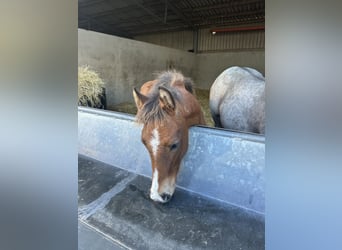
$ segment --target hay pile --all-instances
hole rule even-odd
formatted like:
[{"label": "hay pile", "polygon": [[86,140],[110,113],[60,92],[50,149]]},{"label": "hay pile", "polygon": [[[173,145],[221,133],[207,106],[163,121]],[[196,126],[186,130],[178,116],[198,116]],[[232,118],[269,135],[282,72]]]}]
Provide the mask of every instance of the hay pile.
[{"label": "hay pile", "polygon": [[196,88],[195,90],[196,96],[201,106],[207,126],[214,127],[214,122],[213,122],[209,106],[209,90],[204,89],[200,89]]},{"label": "hay pile", "polygon": [[78,68],[78,105],[82,106],[86,106],[95,108],[106,109],[106,102],[104,82],[95,71],[89,69],[89,66],[82,66]]}]

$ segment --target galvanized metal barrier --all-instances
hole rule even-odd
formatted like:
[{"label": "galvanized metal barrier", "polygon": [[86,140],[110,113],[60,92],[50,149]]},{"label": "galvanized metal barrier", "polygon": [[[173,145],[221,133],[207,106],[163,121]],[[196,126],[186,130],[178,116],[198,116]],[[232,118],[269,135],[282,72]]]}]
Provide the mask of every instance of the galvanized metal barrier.
[{"label": "galvanized metal barrier", "polygon": [[[190,131],[188,152],[183,160],[182,165],[177,181],[177,186],[184,189],[226,202],[264,214],[265,210],[265,140],[263,136],[205,127],[192,127]],[[150,159],[148,153],[140,139],[142,126],[134,122],[134,116],[117,112],[97,110],[89,108],[79,107],[78,112],[78,148],[79,153],[114,166],[151,178],[151,172]]]}]

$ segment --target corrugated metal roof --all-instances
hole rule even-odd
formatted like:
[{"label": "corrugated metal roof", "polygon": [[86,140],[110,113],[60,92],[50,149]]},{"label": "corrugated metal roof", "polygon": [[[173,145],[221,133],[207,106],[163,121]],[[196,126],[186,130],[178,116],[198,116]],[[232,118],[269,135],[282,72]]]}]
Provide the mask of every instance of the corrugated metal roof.
[{"label": "corrugated metal roof", "polygon": [[235,26],[258,23],[264,23],[265,15],[265,4],[264,0],[110,0],[79,0],[79,27],[105,33],[127,37],[132,37],[145,34],[169,31],[186,30],[193,30],[205,28],[224,26]]}]

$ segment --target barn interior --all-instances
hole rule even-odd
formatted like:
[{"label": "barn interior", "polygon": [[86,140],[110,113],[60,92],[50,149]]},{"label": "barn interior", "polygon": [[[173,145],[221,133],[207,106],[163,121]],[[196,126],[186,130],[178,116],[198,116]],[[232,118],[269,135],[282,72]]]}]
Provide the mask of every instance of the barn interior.
[{"label": "barn interior", "polygon": [[[78,67],[86,66],[97,73],[106,92],[106,109],[130,114],[82,108],[78,111],[79,162],[78,167],[78,235],[79,249],[265,249],[264,155],[265,151],[264,136],[214,129],[208,105],[209,90],[218,75],[230,66],[246,66],[254,68],[265,75],[265,2],[257,0],[114,0],[78,0]],[[208,127],[194,127],[190,133],[189,154],[185,157],[177,182],[177,188],[174,196],[169,203],[163,204],[156,203],[149,199],[149,190],[151,183],[151,170],[148,153],[140,141],[140,128],[133,122],[136,111],[131,90],[154,78],[154,74],[169,69],[175,69],[192,78],[195,84],[197,96],[203,109]]]},{"label": "barn interior", "polygon": [[184,0],[124,0],[113,1],[99,0],[79,0],[78,17],[79,21],[78,42],[78,66],[87,65],[99,74],[105,84],[107,109],[134,114],[136,110],[133,102],[132,91],[133,87],[140,87],[144,82],[153,79],[155,73],[169,69],[176,69],[194,80],[198,98],[202,106],[207,124],[211,127],[213,124],[208,106],[209,89],[216,78],[222,71],[231,66],[246,66],[254,68],[265,75],[265,2],[258,0],[225,1],[209,0],[204,1]]}]

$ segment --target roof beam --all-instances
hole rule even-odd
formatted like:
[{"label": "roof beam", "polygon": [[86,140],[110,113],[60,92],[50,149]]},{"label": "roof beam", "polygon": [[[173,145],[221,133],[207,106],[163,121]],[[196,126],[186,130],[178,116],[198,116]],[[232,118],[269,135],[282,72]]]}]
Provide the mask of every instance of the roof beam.
[{"label": "roof beam", "polygon": [[211,10],[216,9],[227,9],[245,7],[249,6],[252,4],[263,4],[263,6],[265,5],[264,2],[252,0],[253,1],[241,1],[229,3],[219,4],[213,4],[205,6],[197,7],[193,8],[193,9],[186,10],[183,12],[195,12]]},{"label": "roof beam", "polygon": [[159,1],[162,2],[166,4],[185,24],[192,28],[194,26],[192,22],[188,20],[190,19],[184,15],[172,2],[173,1],[161,0]]},{"label": "roof beam", "polygon": [[183,29],[187,29],[186,28],[182,22],[176,22],[178,23],[166,24],[148,24],[130,25],[123,27],[121,25],[121,28],[126,30],[130,32],[132,34],[139,32],[142,30],[149,29],[154,29],[165,30],[169,29],[178,28],[182,27]]},{"label": "roof beam", "polygon": [[234,18],[234,17],[238,18],[242,18],[248,16],[254,16],[265,15],[265,13],[259,10],[255,10],[253,11],[247,11],[238,13],[234,13],[226,14],[218,16],[210,17],[204,17],[200,16],[196,17],[193,18],[193,21],[196,22],[203,20],[205,21],[210,20],[226,19],[230,18]]},{"label": "roof beam", "polygon": [[176,27],[188,28],[180,21],[177,22],[175,22],[168,24],[155,24],[157,23],[151,24],[143,24],[132,26],[125,28],[128,30],[133,32],[131,33],[135,33],[134,31],[136,30],[141,31],[139,30],[150,29],[148,28],[155,29],[157,28],[162,29],[168,29]]},{"label": "roof beam", "polygon": [[[184,31],[184,28],[182,27],[173,27],[171,28],[156,28],[140,29],[140,30],[133,33],[133,37],[136,36],[148,34],[151,34],[163,32],[171,32],[180,31]],[[191,31],[190,28],[189,31]]]},{"label": "roof beam", "polygon": [[243,18],[242,18],[238,20],[229,19],[221,21],[222,20],[218,20],[212,19],[210,21],[198,25],[199,28],[207,27],[220,26],[234,25],[253,24],[261,24],[264,22],[264,18],[254,19],[252,18],[248,19],[248,17],[245,17],[243,21]]}]

